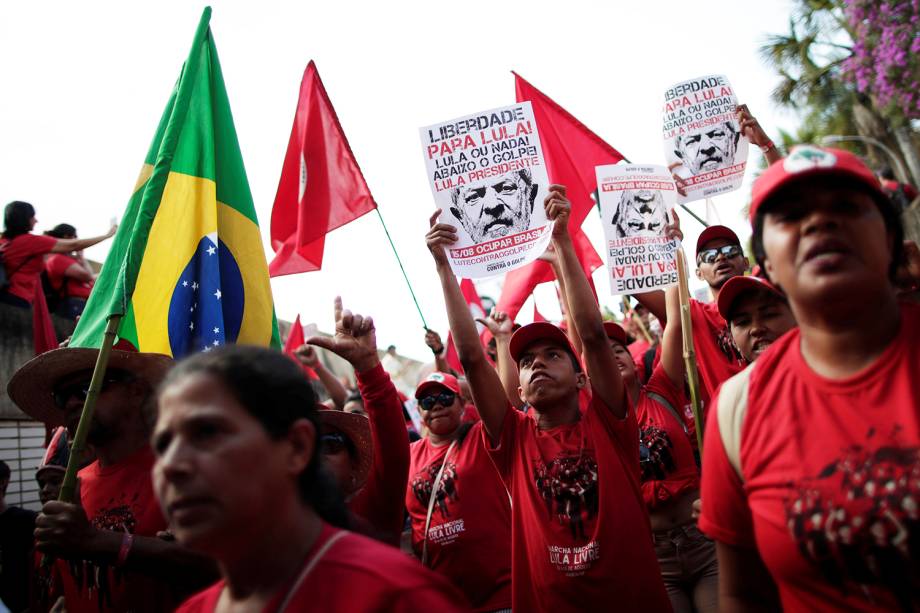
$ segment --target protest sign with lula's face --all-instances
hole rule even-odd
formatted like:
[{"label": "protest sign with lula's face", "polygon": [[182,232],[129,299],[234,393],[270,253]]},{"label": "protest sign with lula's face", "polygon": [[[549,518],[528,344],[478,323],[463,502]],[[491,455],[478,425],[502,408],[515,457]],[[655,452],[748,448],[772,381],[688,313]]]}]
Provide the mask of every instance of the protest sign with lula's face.
[{"label": "protest sign with lula's face", "polygon": [[612,295],[627,294],[663,288],[678,283],[676,256],[679,242],[665,237],[668,213],[675,205],[677,193],[674,182],[666,166],[628,164],[597,166],[596,172],[605,242],[606,257]]},{"label": "protest sign with lula's face", "polygon": [[535,260],[548,246],[551,236],[543,205],[549,183],[539,137],[530,102],[522,102],[511,106],[494,109],[421,128],[420,132],[428,176],[437,206],[442,209],[441,221],[457,227],[459,240],[446,251],[453,271],[462,278],[479,278],[505,273]]},{"label": "protest sign with lula's face", "polygon": [[666,90],[663,109],[663,136],[666,161],[673,174],[681,180],[686,196],[676,195],[679,204],[707,198],[738,189],[742,183],[748,154],[748,141],[742,135],[736,117],[737,99],[727,79],[721,75],[712,75],[681,82]]}]

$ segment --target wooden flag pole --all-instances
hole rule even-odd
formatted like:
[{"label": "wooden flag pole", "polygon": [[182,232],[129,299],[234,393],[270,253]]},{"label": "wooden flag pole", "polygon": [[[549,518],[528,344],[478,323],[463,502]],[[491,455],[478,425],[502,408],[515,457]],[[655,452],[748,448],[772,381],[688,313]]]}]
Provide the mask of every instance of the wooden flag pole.
[{"label": "wooden flag pole", "polygon": [[678,286],[680,305],[680,315],[682,335],[683,355],[689,388],[699,453],[702,461],[703,441],[703,426],[699,393],[699,379],[693,339],[692,323],[689,299],[690,299],[687,275],[686,259],[682,248],[677,249]]},{"label": "wooden flag pole", "polygon": [[116,335],[122,316],[114,314],[107,322],[106,328],[78,425],[74,436],[68,461],[58,500],[71,503],[75,500],[77,472],[81,464],[85,449],[87,437],[98,397],[101,391],[104,378]]}]

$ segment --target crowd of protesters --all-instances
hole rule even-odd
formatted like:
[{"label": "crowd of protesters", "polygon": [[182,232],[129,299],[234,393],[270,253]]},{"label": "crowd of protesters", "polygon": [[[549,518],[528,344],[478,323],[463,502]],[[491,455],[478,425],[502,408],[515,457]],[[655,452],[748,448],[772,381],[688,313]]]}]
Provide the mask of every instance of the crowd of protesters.
[{"label": "crowd of protesters", "polygon": [[[920,250],[905,238],[892,194],[860,159],[847,151],[801,146],[782,159],[743,105],[738,118],[746,136],[763,149],[770,165],[754,183],[750,210],[753,268],[736,233],[724,226],[709,226],[695,244],[696,275],[709,286],[713,302],[689,301],[705,428],[700,449],[688,388],[678,288],[642,294],[622,324],[604,320],[572,244],[565,185],[551,185],[543,206],[552,227],[552,246],[544,255],[558,279],[565,322],[518,325],[497,309],[478,321],[492,336],[486,347],[444,251],[457,240],[457,229],[433,215],[425,238],[441,286],[461,372],[450,369],[440,334],[427,332],[436,370],[418,382],[413,400],[399,394],[385,367],[393,352],[378,353],[374,320],[334,303],[335,335],[311,337],[293,356],[250,346],[222,347],[178,362],[121,345],[114,347],[96,406],[75,502],[57,501],[72,436],[81,412],[98,351],[67,346],[41,354],[20,368],[8,384],[10,399],[27,414],[56,429],[37,473],[43,507],[38,516],[1,504],[2,600],[11,610],[56,611],[593,611],[916,610],[920,603]],[[59,293],[56,313],[78,317],[95,279],[81,252],[113,234],[81,240],[67,223],[37,236],[32,205],[16,201],[7,206],[2,246],[5,281],[0,302],[36,309],[36,296],[48,288]],[[354,370],[358,389],[350,390],[320,361],[316,347],[345,359]],[[683,238],[676,215],[666,235]],[[10,469],[0,464],[0,487],[5,491]],[[320,403],[315,385],[330,397]]]}]

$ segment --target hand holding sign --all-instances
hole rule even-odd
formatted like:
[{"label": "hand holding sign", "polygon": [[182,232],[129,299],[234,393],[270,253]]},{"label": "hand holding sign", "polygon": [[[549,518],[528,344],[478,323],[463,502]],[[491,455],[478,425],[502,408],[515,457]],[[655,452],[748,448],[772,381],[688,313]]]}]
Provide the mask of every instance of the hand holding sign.
[{"label": "hand holding sign", "polygon": [[571,204],[566,197],[566,186],[554,184],[549,186],[549,192],[544,201],[544,207],[547,220],[553,222],[552,231],[552,236],[553,240],[568,236],[568,223],[571,210]]},{"label": "hand holding sign", "polygon": [[430,229],[426,236],[426,243],[438,267],[450,265],[446,254],[446,248],[455,244],[457,240],[457,228],[451,225],[437,222],[442,211],[438,208],[429,219],[430,225]]}]

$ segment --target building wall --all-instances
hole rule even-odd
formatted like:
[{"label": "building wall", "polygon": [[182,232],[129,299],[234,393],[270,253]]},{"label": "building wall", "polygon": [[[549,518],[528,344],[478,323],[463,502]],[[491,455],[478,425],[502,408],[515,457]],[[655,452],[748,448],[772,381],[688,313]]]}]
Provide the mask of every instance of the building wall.
[{"label": "building wall", "polygon": [[7,504],[36,510],[40,508],[37,483],[35,473],[44,453],[45,428],[42,423],[28,420],[2,420],[0,424],[0,459],[7,463],[11,470],[11,478],[5,500]]}]

